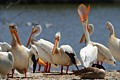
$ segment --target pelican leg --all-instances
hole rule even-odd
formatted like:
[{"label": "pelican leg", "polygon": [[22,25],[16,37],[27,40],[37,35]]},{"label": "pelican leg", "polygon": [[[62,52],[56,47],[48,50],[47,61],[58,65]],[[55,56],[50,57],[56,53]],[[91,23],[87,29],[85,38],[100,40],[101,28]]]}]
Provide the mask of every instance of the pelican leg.
[{"label": "pelican leg", "polygon": [[99,64],[99,61],[97,61],[97,64]]},{"label": "pelican leg", "polygon": [[24,69],[25,77],[26,79],[26,73],[27,71],[28,70]]},{"label": "pelican leg", "polygon": [[103,64],[102,60],[101,62],[101,66]]},{"label": "pelican leg", "polygon": [[50,73],[51,63],[49,63],[48,66],[48,71],[46,72]]},{"label": "pelican leg", "polygon": [[8,80],[9,76],[9,72],[7,75],[7,80]]},{"label": "pelican leg", "polygon": [[80,69],[78,67],[75,63],[75,65],[78,71]]},{"label": "pelican leg", "polygon": [[31,59],[33,62],[33,72],[34,74],[36,69],[37,63],[38,60],[35,59],[35,55],[33,55]]},{"label": "pelican leg", "polygon": [[68,74],[69,65],[67,65],[66,74]]},{"label": "pelican leg", "polygon": [[11,75],[12,79],[14,74],[14,69],[12,69],[12,77]]},{"label": "pelican leg", "polygon": [[42,65],[39,65],[38,70],[40,73],[41,66]]},{"label": "pelican leg", "polygon": [[63,66],[61,64],[61,73],[59,74],[63,74]]},{"label": "pelican leg", "polygon": [[44,72],[47,72],[48,64],[48,62],[47,62],[45,67],[44,68]]}]

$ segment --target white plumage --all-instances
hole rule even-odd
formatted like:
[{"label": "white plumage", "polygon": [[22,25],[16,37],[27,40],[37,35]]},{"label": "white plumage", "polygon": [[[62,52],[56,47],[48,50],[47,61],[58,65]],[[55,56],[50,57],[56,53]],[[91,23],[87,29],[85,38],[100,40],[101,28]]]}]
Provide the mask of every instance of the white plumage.
[{"label": "white plumage", "polygon": [[107,28],[110,32],[110,36],[108,42],[108,47],[110,51],[116,60],[117,59],[119,62],[120,60],[120,39],[119,39],[116,37],[113,25],[109,22],[107,21],[106,25],[108,26],[106,26]]}]

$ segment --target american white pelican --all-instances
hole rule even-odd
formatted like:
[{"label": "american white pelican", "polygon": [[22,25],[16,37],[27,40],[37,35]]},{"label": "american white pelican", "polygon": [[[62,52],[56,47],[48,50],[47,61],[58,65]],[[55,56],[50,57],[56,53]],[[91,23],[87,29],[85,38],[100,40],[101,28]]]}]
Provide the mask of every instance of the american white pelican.
[{"label": "american white pelican", "polygon": [[95,60],[96,62],[98,50],[96,46],[93,46],[89,36],[89,33],[87,29],[88,23],[88,16],[90,8],[90,4],[87,9],[86,6],[83,4],[81,4],[78,8],[78,13],[80,17],[80,22],[81,20],[82,25],[85,35],[86,41],[87,39],[86,47],[82,48],[80,51],[80,55],[82,62],[83,66],[86,67],[90,67]]},{"label": "american white pelican", "polygon": [[[12,70],[14,61],[14,58],[11,52],[0,52],[0,74],[2,78],[6,78],[6,75],[9,74],[10,70]],[[7,77],[8,77],[8,76],[7,75]]]},{"label": "american white pelican", "polygon": [[[105,62],[109,64],[111,64],[115,66],[115,63],[116,61],[112,55],[109,49],[103,45],[99,43],[91,41],[92,45],[97,47],[98,48],[98,52],[97,61]],[[94,31],[94,25],[93,24],[89,24],[89,31],[91,36]],[[85,34],[83,34],[83,35],[80,42],[82,42],[85,38]],[[86,41],[86,40],[85,39],[85,41]]]},{"label": "american white pelican", "polygon": [[26,73],[29,65],[29,58],[31,58],[33,54],[37,57],[38,57],[38,51],[36,47],[36,46],[31,45],[31,46],[30,50],[25,47],[22,45],[21,44],[17,31],[17,26],[15,24],[11,24],[10,23],[9,28],[12,38],[11,46],[12,46],[10,51],[11,51],[14,57],[14,64],[12,72],[12,76],[13,78],[14,70],[14,69],[18,69],[16,70],[20,73],[25,73],[25,77],[26,77]]},{"label": "american white pelican", "polygon": [[11,45],[10,45],[6,42],[0,42],[0,52],[5,52],[10,51],[11,47]]},{"label": "american white pelican", "polygon": [[46,62],[47,66],[45,66],[44,71],[45,72],[50,72],[50,66],[54,67],[58,67],[57,66],[56,64],[53,64],[53,62],[51,54],[52,54],[51,51],[53,47],[53,44],[50,42],[46,40],[42,39],[41,39],[37,41],[35,41],[36,36],[38,36],[42,31],[42,27],[41,26],[36,24],[36,25],[33,26],[32,31],[27,44],[26,46],[28,46],[31,41],[31,44],[34,44],[38,49],[38,53],[39,57],[42,61]]},{"label": "american white pelican", "polygon": [[107,21],[106,25],[108,26],[106,26],[110,33],[110,35],[108,43],[108,47],[115,59],[117,59],[120,63],[120,39],[117,38],[115,34],[115,31],[113,25],[109,22]]},{"label": "american white pelican", "polygon": [[60,65],[61,65],[61,75],[63,72],[63,66],[67,66],[66,74],[67,72],[68,74],[68,69],[70,65],[74,64],[77,68],[79,70],[78,66],[76,66],[81,64],[77,57],[76,56],[75,52],[70,45],[62,45],[58,48],[59,43],[61,35],[60,32],[57,32],[55,36],[54,46],[52,52],[52,58],[54,63]]}]

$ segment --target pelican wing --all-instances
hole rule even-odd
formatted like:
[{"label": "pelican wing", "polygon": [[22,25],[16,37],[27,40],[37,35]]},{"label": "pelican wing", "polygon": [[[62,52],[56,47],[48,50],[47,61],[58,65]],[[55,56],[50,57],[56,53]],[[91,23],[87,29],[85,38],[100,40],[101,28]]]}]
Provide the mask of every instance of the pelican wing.
[{"label": "pelican wing", "polygon": [[95,60],[96,62],[97,57],[97,53],[98,53],[97,47],[93,46],[90,44],[88,44],[88,45],[80,50],[80,55],[82,62],[83,66],[86,67],[90,67],[91,66],[91,62],[92,64]]},{"label": "pelican wing", "polygon": [[39,42],[41,47],[47,51],[49,53],[51,53],[51,51],[53,48],[53,44],[50,42],[46,40],[42,39],[38,40],[38,42]]},{"label": "pelican wing", "polygon": [[104,59],[108,62],[107,63],[113,64],[111,65],[116,65],[114,63],[116,62],[109,49],[103,45],[99,43],[92,42],[92,43],[95,47],[96,45],[98,49],[98,53],[104,56],[105,56],[106,59]]},{"label": "pelican wing", "polygon": [[65,52],[63,53],[66,53],[73,63],[74,64],[81,65],[81,63],[79,59],[77,57],[75,52],[70,45],[61,45],[60,48],[61,49]]}]

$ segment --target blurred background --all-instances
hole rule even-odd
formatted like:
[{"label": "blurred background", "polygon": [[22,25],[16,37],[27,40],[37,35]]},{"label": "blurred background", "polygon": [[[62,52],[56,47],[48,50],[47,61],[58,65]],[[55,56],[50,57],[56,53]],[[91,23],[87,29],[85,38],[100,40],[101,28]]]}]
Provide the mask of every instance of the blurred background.
[{"label": "blurred background", "polygon": [[[120,0],[0,0],[0,41],[5,42],[9,42],[7,43],[11,44],[11,37],[8,26],[11,23],[16,23],[17,27],[18,25],[18,30],[19,36],[23,45],[25,45],[26,44],[32,28],[32,23],[37,23],[41,25],[42,27],[42,32],[37,38],[37,40],[41,38],[45,39],[53,43],[54,41],[56,31],[57,32],[61,32],[61,38],[59,46],[60,45],[67,44],[72,46],[76,53],[78,58],[80,59],[80,54],[79,56],[80,49],[84,47],[85,45],[84,43],[80,44],[79,41],[83,33],[83,29],[81,25],[77,11],[79,4],[84,3],[85,5],[89,5],[90,3],[91,8],[89,16],[89,23],[90,23],[94,24],[95,30],[91,38],[92,41],[98,42],[106,46],[107,46],[109,36],[109,32],[106,27],[106,22],[109,21],[112,23],[115,28],[116,34],[119,39],[120,37],[120,3],[119,5]],[[120,63],[118,62],[117,61],[116,66],[114,66],[104,63],[105,68],[110,70],[119,69],[120,69]],[[71,70],[73,69],[77,69],[73,66],[70,66]]]}]

